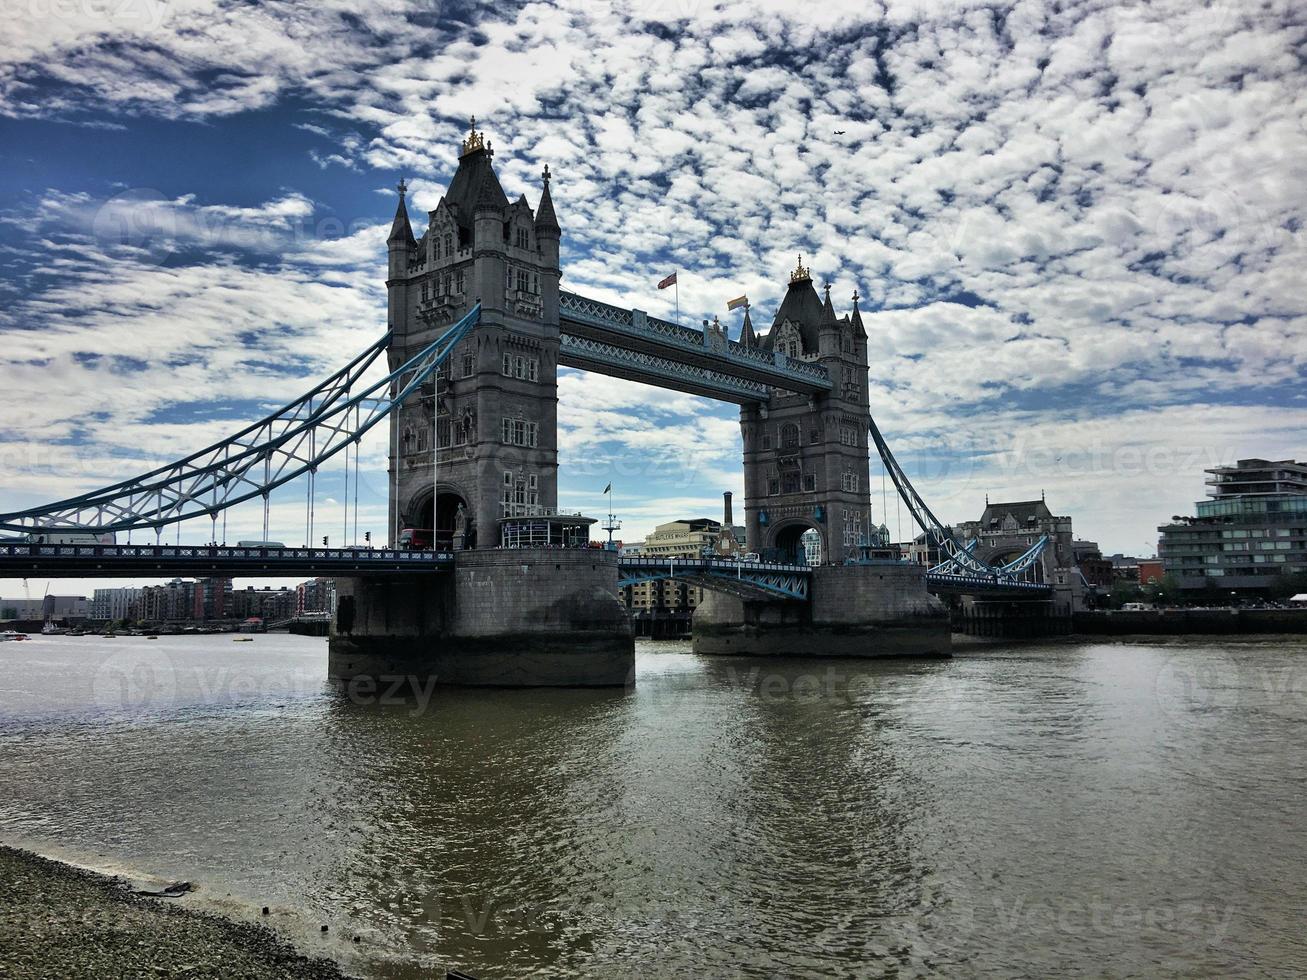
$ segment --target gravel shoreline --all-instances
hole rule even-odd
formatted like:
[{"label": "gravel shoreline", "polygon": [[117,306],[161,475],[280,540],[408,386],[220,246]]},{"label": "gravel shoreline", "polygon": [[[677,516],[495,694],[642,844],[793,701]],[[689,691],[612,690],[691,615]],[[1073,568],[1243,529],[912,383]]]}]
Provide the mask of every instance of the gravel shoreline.
[{"label": "gravel shoreline", "polygon": [[0,976],[17,980],[60,977],[174,977],[249,980],[349,980],[334,962],[303,956],[270,929],[168,904],[168,900],[131,894],[123,879],[109,877],[47,859],[26,851],[0,846]]}]

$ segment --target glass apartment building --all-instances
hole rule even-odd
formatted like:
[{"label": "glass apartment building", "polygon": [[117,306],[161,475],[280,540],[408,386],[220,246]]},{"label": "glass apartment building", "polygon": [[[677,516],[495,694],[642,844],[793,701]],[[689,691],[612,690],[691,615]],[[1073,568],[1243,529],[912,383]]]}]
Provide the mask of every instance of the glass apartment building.
[{"label": "glass apartment building", "polygon": [[1176,578],[1182,589],[1222,590],[1265,593],[1277,580],[1272,576],[1307,573],[1307,464],[1289,460],[1275,461],[1251,459],[1208,470],[1208,499],[1196,503],[1196,515],[1159,528],[1161,535],[1159,550],[1165,573]]}]

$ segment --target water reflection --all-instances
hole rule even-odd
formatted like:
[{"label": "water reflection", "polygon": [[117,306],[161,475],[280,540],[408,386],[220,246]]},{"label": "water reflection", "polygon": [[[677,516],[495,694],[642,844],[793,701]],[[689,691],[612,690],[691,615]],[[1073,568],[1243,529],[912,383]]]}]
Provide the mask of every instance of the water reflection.
[{"label": "water reflection", "polygon": [[287,912],[276,923],[370,976],[412,978],[452,965],[484,977],[645,976],[684,972],[738,976],[1096,972],[1177,975],[1307,970],[1295,923],[1307,897],[1300,856],[1307,841],[1299,812],[1307,766],[1294,744],[1307,713],[1299,685],[1304,643],[1036,646],[915,664],[698,659],[674,644],[641,646],[636,688],[626,691],[434,691],[428,702],[349,699],[324,685],[321,641],[266,637],[240,648],[193,639],[140,643],[64,638],[34,641],[0,681],[0,834],[204,883],[207,891]]}]

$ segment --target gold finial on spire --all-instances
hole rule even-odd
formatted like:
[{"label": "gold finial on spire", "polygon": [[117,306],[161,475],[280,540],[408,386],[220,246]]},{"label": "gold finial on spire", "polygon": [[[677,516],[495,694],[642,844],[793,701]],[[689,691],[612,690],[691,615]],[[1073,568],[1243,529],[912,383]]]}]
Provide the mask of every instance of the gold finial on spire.
[{"label": "gold finial on spire", "polygon": [[470,118],[470,127],[468,136],[462,141],[462,157],[471,153],[487,149],[488,145],[484,138],[484,131],[478,132],[476,128],[476,119],[474,115]]},{"label": "gold finial on spire", "polygon": [[404,178],[401,178],[397,187],[398,192],[401,198],[405,197],[408,186]]},{"label": "gold finial on spire", "polygon": [[809,268],[805,267],[802,262],[801,253],[798,257],[798,263],[795,270],[791,273],[790,280],[791,284],[806,281],[811,282],[811,277]]},{"label": "gold finial on spire", "polygon": [[542,176],[543,181],[546,185],[550,182],[552,175],[548,164],[545,164],[544,170]]},{"label": "gold finial on spire", "polygon": [[859,294],[856,288],[855,289],[852,296],[852,301],[855,309],[856,309],[860,298]]}]

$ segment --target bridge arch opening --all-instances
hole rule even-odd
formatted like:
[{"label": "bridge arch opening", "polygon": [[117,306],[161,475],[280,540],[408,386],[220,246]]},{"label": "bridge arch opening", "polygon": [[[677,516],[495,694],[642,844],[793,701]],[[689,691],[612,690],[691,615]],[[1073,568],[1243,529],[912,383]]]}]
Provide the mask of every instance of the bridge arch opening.
[{"label": "bridge arch opening", "polygon": [[464,496],[455,490],[441,486],[434,496],[429,490],[416,499],[410,509],[411,526],[425,533],[424,538],[431,541],[431,547],[437,550],[456,550],[475,547],[475,528],[472,522],[471,511]]},{"label": "bridge arch opening", "polygon": [[786,563],[804,565],[819,565],[824,562],[825,544],[820,530],[808,523],[796,522],[780,527],[774,532],[773,545],[776,559]]}]

